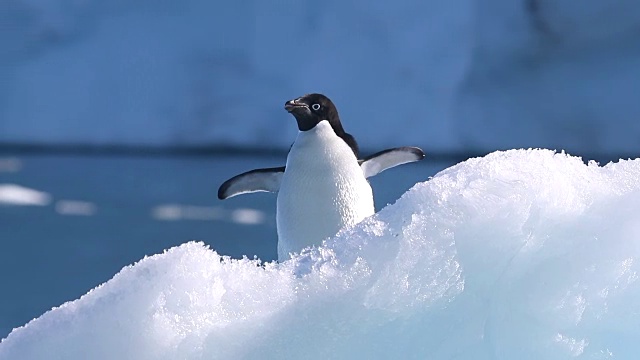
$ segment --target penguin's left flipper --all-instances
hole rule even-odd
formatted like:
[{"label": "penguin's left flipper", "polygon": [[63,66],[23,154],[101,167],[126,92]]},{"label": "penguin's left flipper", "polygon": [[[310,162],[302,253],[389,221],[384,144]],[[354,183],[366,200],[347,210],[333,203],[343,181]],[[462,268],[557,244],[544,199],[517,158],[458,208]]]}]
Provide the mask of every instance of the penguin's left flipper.
[{"label": "penguin's left flipper", "polygon": [[420,148],[414,147],[399,147],[397,148],[387,149],[374,154],[359,161],[365,177],[368,178],[376,175],[383,171],[396,166],[407,163],[421,160],[425,157],[425,153]]},{"label": "penguin's left flipper", "polygon": [[218,198],[222,200],[241,194],[257,192],[270,192],[277,193],[280,187],[281,180],[285,170],[284,166],[281,167],[256,169],[237,175],[223,183],[218,190]]}]

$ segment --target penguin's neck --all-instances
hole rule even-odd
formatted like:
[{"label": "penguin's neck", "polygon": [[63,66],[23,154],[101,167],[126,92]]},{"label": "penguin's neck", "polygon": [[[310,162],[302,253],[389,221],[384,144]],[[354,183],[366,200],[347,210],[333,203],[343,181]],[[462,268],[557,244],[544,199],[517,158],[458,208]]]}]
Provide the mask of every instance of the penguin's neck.
[{"label": "penguin's neck", "polygon": [[299,132],[296,140],[292,148],[295,153],[302,152],[311,154],[308,160],[313,160],[314,156],[321,156],[328,155],[338,161],[338,156],[340,159],[339,161],[344,161],[346,158],[357,162],[357,158],[349,144],[341,137],[336,134],[333,128],[328,121],[324,120],[319,122],[316,126],[309,130]]}]

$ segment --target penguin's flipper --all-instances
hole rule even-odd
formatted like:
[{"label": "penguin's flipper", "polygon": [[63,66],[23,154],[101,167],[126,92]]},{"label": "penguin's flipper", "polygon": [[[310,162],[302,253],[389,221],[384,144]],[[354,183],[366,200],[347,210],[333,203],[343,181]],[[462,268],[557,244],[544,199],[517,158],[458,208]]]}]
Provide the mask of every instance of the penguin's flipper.
[{"label": "penguin's flipper", "polygon": [[277,193],[280,187],[281,180],[285,170],[284,166],[280,167],[257,169],[246,172],[233,177],[222,184],[218,190],[218,198],[222,200],[241,194],[257,192],[272,192]]},{"label": "penguin's flipper", "polygon": [[421,160],[425,157],[425,153],[420,148],[414,147],[399,147],[397,148],[387,149],[374,154],[359,161],[365,177],[368,178],[376,175],[383,171],[396,166],[407,163]]}]

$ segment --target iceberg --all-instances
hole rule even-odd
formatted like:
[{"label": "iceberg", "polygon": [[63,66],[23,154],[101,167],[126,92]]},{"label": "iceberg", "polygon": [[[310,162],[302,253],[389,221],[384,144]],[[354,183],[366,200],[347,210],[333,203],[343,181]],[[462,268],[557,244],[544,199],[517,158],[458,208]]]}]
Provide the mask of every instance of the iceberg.
[{"label": "iceberg", "polygon": [[0,143],[68,146],[231,147],[287,150],[296,130],[281,106],[288,99],[309,92],[325,93],[337,103],[348,131],[356,136],[364,150],[392,147],[400,143],[416,144],[433,153],[462,152],[528,147],[564,148],[578,154],[635,154],[640,133],[640,105],[635,94],[640,93],[640,44],[637,33],[640,22],[640,3],[633,0],[583,0],[522,0],[384,1],[324,0],[321,7],[298,2],[229,1],[188,0],[182,1],[13,0],[0,2],[0,133]]},{"label": "iceberg", "polygon": [[319,247],[306,249],[288,261],[264,263],[257,259],[233,260],[198,242],[189,242],[125,267],[110,280],[77,299],[53,309],[12,332],[0,344],[0,359],[155,359],[332,358],[513,359],[631,359],[640,352],[640,281],[640,160],[623,160],[603,166],[551,150],[529,150],[497,152],[462,162],[413,187],[394,203],[352,228],[345,229]]}]

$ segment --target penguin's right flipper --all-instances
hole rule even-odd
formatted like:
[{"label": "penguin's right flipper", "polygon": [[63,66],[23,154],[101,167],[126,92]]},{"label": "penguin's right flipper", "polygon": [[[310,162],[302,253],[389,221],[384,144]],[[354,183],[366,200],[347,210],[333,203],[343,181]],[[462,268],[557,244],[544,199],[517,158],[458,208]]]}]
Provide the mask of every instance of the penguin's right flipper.
[{"label": "penguin's right flipper", "polygon": [[257,169],[246,172],[233,177],[222,184],[218,190],[218,198],[222,200],[241,194],[257,192],[269,192],[278,193],[281,181],[281,180],[285,170],[284,166],[280,167]]}]

